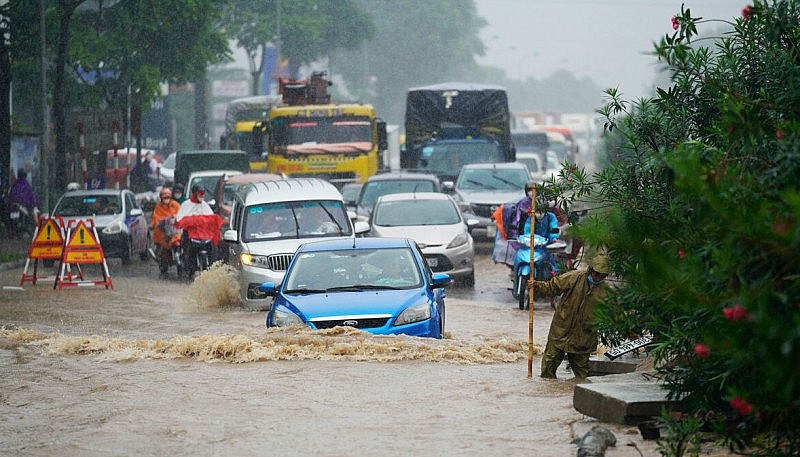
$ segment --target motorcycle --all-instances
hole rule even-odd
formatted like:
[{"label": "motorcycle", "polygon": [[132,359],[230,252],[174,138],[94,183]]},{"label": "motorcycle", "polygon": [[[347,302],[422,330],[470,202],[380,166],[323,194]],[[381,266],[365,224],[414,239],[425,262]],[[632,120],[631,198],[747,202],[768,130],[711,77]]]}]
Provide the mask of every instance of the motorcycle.
[{"label": "motorcycle", "polygon": [[9,202],[8,227],[10,233],[19,238],[31,237],[35,231],[37,222],[39,215],[38,208],[34,208],[33,213],[25,206],[15,202]]},{"label": "motorcycle", "polygon": [[[534,246],[533,259],[534,265],[533,272],[535,280],[542,281],[550,279],[559,273],[559,268],[555,256],[563,252],[568,244],[560,240],[556,240],[547,245],[547,238],[534,233]],[[514,258],[512,294],[513,298],[518,300],[519,309],[524,310],[528,304],[528,290],[527,283],[531,273],[530,262],[530,235],[525,234],[518,237],[516,241],[519,246]]]},{"label": "motorcycle", "polygon": [[[184,273],[184,257],[183,248],[181,244],[181,231],[174,226],[174,217],[168,217],[158,222],[158,226],[164,234],[165,239],[170,240],[169,248],[165,248],[164,246],[158,245],[158,251],[155,256],[159,264],[159,269],[162,276],[167,274],[170,267],[174,265],[177,270],[177,276],[180,278]],[[168,249],[168,253],[163,252]]]},{"label": "motorcycle", "polygon": [[212,241],[207,239],[202,239],[188,238],[188,248],[184,250],[184,269],[187,279],[192,279],[196,272],[200,272],[210,269],[213,247]]},{"label": "motorcycle", "polygon": [[223,218],[215,214],[188,215],[177,222],[177,226],[183,229],[181,244],[184,250],[183,264],[186,279],[193,279],[196,272],[208,270],[213,262],[214,249],[219,237],[219,233]]}]

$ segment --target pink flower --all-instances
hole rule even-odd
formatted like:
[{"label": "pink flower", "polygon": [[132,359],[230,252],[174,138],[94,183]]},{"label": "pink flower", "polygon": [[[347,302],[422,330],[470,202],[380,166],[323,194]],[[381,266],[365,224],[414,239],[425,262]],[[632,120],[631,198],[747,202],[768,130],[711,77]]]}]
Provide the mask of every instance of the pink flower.
[{"label": "pink flower", "polygon": [[673,30],[678,30],[679,28],[679,23],[676,17],[674,15],[671,19],[672,23],[672,26]]},{"label": "pink flower", "polygon": [[741,415],[746,415],[750,414],[753,410],[753,406],[749,404],[740,397],[736,397],[730,400],[730,406],[735,410]]},{"label": "pink flower", "polygon": [[754,14],[753,8],[751,5],[747,5],[742,9],[741,14],[743,19],[745,20],[749,20],[753,18],[753,12]]},{"label": "pink flower", "polygon": [[776,139],[780,140],[784,138],[785,134],[786,133],[782,130],[776,130],[775,135]]},{"label": "pink flower", "polygon": [[723,313],[726,319],[731,320],[743,320],[748,318],[749,314],[747,308],[738,304],[732,307],[727,307],[723,309]]},{"label": "pink flower", "polygon": [[706,358],[710,356],[711,350],[710,346],[709,346],[705,344],[699,343],[694,346],[694,351],[697,356],[701,358]]},{"label": "pink flower", "polygon": [[686,258],[686,254],[684,250],[683,249],[679,249],[677,252],[677,256],[682,260]]}]

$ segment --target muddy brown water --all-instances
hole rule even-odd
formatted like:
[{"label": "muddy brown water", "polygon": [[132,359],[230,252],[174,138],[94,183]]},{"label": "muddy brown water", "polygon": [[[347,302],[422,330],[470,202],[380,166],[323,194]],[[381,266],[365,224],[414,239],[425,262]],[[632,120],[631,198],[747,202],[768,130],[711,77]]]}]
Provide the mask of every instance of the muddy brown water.
[{"label": "muddy brown water", "polygon": [[[540,349],[544,345],[552,312],[545,301],[534,306],[534,377],[527,377],[528,311],[519,311],[509,292],[508,268],[492,263],[488,245],[479,248],[475,289],[447,288],[446,337],[441,340],[379,336],[343,329],[315,332],[300,328],[265,330],[265,313],[245,311],[229,304],[232,282],[223,268],[190,283],[158,279],[157,264],[137,261],[125,267],[113,259],[108,262],[115,290],[87,286],[54,291],[47,281],[17,289],[23,268],[0,271],[0,371],[0,455],[60,456],[195,455],[204,456],[289,455],[349,456],[372,455],[575,455],[577,448],[571,441],[600,423],[617,435],[617,446],[606,451],[608,456],[657,455],[654,442],[642,440],[636,428],[599,422],[572,409],[572,393],[576,382],[563,364],[557,381],[538,379]],[[84,275],[100,274],[87,266]]]}]

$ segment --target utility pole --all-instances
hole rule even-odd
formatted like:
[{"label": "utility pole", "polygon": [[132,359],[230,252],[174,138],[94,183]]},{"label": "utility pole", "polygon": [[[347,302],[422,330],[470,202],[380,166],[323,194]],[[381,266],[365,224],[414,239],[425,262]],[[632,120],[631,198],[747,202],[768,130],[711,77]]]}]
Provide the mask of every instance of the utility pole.
[{"label": "utility pole", "polygon": [[40,43],[40,86],[41,108],[41,130],[39,156],[40,174],[42,178],[42,213],[49,213],[50,185],[49,167],[50,155],[48,150],[49,138],[49,111],[47,103],[46,59],[45,7],[45,0],[39,0],[39,23],[40,29],[39,33]]}]

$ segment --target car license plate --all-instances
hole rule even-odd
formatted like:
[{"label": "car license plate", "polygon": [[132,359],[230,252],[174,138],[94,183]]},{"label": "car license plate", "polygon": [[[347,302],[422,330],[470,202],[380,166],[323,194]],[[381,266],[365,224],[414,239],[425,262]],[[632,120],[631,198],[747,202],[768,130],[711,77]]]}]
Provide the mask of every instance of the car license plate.
[{"label": "car license plate", "polygon": [[625,354],[634,350],[652,343],[652,338],[645,336],[613,348],[604,354],[607,357],[611,360],[613,360]]},{"label": "car license plate", "polygon": [[488,238],[494,238],[496,235],[496,226],[494,225],[488,225],[486,228],[486,234]]},{"label": "car license plate", "polygon": [[438,266],[438,259],[434,258],[426,258],[428,265],[433,268]]},{"label": "car license plate", "polygon": [[19,211],[14,211],[10,212],[10,219],[15,220],[15,219],[19,219],[20,213]]}]

